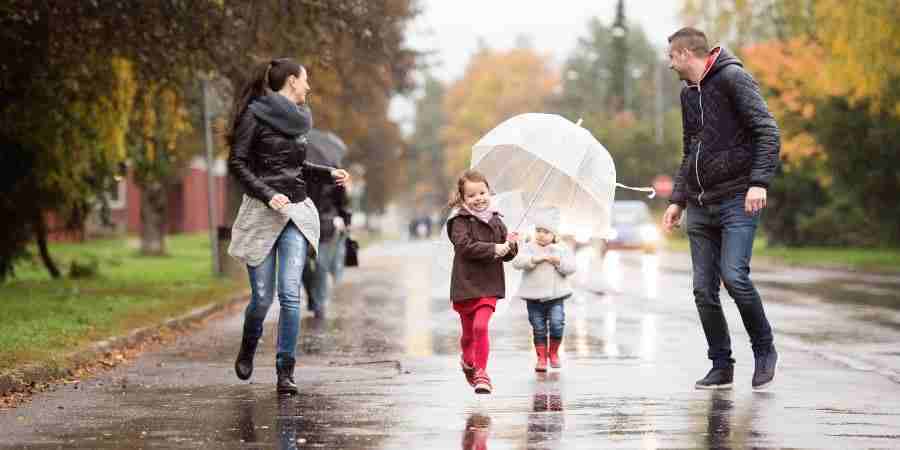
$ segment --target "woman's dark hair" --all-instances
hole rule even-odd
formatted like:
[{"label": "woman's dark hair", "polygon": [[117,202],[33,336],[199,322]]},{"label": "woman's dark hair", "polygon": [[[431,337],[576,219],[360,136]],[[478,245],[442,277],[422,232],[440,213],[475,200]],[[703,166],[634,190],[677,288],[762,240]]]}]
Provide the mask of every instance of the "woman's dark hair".
[{"label": "woman's dark hair", "polygon": [[233,136],[239,120],[250,103],[256,98],[282,89],[290,75],[299,76],[305,70],[303,66],[289,58],[279,58],[260,65],[254,69],[249,80],[243,84],[234,99],[231,118],[226,138],[229,147],[233,142]]}]

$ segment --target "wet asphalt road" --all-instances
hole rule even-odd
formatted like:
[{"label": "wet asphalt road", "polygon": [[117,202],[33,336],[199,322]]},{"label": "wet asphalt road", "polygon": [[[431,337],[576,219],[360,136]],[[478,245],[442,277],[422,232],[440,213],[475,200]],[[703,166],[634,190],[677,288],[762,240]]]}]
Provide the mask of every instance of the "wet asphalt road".
[{"label": "wet asphalt road", "polygon": [[708,370],[704,340],[691,298],[689,268],[684,256],[611,253],[601,270],[579,280],[585,288],[568,302],[563,370],[539,376],[533,372],[529,327],[524,305],[518,300],[502,301],[491,323],[492,349],[489,371],[496,387],[493,396],[473,395],[458,368],[458,320],[445,299],[430,296],[430,243],[383,243],[362,253],[363,268],[349,270],[325,321],[304,317],[296,377],[302,394],[281,399],[274,392],[273,310],[251,382],[240,382],[231,367],[240,337],[240,314],[214,321],[205,329],[99,377],[42,394],[17,410],[0,411],[0,448],[338,448],[349,449],[470,448],[899,448],[900,436],[900,313],[880,305],[899,304],[900,282],[895,278],[792,269],[754,272],[776,334],[780,363],[775,385],[765,393],[751,391],[752,355],[736,309],[723,292],[737,360],[734,391],[694,391],[693,382]]}]

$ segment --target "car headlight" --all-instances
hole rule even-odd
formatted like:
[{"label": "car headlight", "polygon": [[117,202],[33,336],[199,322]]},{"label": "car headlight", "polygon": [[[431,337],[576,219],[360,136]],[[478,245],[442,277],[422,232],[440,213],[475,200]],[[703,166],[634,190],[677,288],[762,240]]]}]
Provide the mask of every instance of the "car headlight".
[{"label": "car headlight", "polygon": [[639,232],[641,237],[643,241],[651,242],[655,242],[660,240],[660,234],[657,228],[652,225],[646,224],[641,226]]}]

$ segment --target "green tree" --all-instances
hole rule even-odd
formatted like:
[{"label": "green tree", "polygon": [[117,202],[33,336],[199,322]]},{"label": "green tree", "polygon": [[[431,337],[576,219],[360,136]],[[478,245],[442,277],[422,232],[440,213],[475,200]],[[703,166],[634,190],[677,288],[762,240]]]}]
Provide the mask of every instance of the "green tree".
[{"label": "green tree", "polygon": [[504,120],[518,114],[545,110],[546,103],[557,83],[557,78],[545,57],[528,48],[516,48],[509,50],[493,50],[485,47],[472,56],[463,76],[448,87],[445,97],[444,110],[448,119],[442,131],[442,138],[447,144],[447,155],[445,175],[452,180],[469,165],[471,146],[487,132]]},{"label": "green tree", "polygon": [[8,0],[0,4],[0,38],[8,56],[2,63],[2,139],[6,156],[20,172],[11,177],[10,191],[21,196],[6,199],[2,208],[16,210],[6,230],[15,238],[5,242],[0,257],[0,278],[11,273],[15,256],[23,254],[29,233],[37,243],[43,261],[52,276],[60,275],[46,247],[48,229],[45,219],[50,213],[77,226],[115,181],[127,156],[125,142],[135,94],[136,78],[164,80],[173,68],[190,66],[210,40],[209,18],[223,9],[217,2],[192,2],[177,0],[150,2],[125,1],[63,2]]},{"label": "green tree", "polygon": [[411,166],[411,178],[416,187],[416,191],[428,195],[432,206],[441,207],[446,200],[446,191],[450,184],[444,173],[446,154],[446,146],[441,135],[441,131],[447,121],[447,115],[443,108],[445,89],[444,85],[434,77],[427,76],[423,85],[423,96],[416,101],[414,132],[410,139]]},{"label": "green tree", "polygon": [[190,131],[190,121],[179,89],[151,82],[143,84],[136,105],[130,129],[128,152],[135,183],[141,187],[141,253],[145,255],[165,255],[165,236],[168,225],[167,221],[169,188],[177,180],[197,149],[185,144],[180,138]]},{"label": "green tree", "polygon": [[[0,64],[0,92],[4,101],[0,108],[0,142],[3,146],[4,191],[16,194],[0,201],[0,213],[11,220],[4,223],[0,251],[0,279],[11,273],[15,257],[23,255],[29,240],[36,239],[45,264],[55,277],[59,274],[46,248],[47,227],[43,220],[49,212],[77,221],[107,192],[126,159],[131,157],[146,191],[154,192],[158,182],[177,172],[176,166],[185,160],[179,139],[189,130],[180,119],[183,110],[191,110],[192,80],[199,72],[228,79],[233,87],[242,81],[254,64],[275,56],[296,56],[311,68],[311,73],[332,79],[341,95],[330,99],[322,117],[343,125],[364,114],[375,118],[367,123],[385,130],[380,136],[394,138],[386,114],[389,95],[409,88],[408,72],[415,65],[415,54],[403,46],[404,26],[418,11],[409,0],[267,1],[192,0],[63,2],[24,0],[0,1],[0,42],[8,54]],[[394,142],[369,146],[362,157],[384,160]],[[345,125],[350,142],[366,133],[354,125]],[[390,183],[374,184],[376,190]]]},{"label": "green tree", "polygon": [[52,277],[59,277],[60,273],[47,248],[48,227],[45,219],[52,211],[58,218],[77,225],[112,183],[124,155],[124,134],[133,95],[128,86],[135,73],[131,63],[101,48],[78,48],[79,35],[65,36],[66,32],[76,29],[80,22],[71,19],[69,4],[51,6],[44,2],[9,1],[2,5],[3,14],[0,20],[0,44],[8,52],[0,66],[0,94],[4,100],[0,108],[0,132],[5,164],[0,169],[6,182],[4,200],[0,205],[4,218],[2,248],[0,252],[0,280],[11,274],[16,256],[22,256],[29,241],[37,241],[40,257]]},{"label": "green tree", "polygon": [[[576,47],[566,59],[562,71],[562,91],[551,101],[552,109],[573,120],[583,117],[583,124],[608,149],[617,166],[617,175],[622,182],[633,185],[647,185],[656,175],[673,173],[680,159],[681,129],[678,94],[680,90],[677,79],[668,73],[663,73],[662,51],[653,47],[640,25],[635,23],[623,28],[625,34],[617,39],[612,26],[606,25],[595,17],[587,23],[587,32],[579,38]],[[617,191],[617,196],[624,198],[638,198],[641,194]],[[628,51],[625,56],[620,55],[621,50]],[[613,77],[617,73],[622,74],[619,78]]]}]

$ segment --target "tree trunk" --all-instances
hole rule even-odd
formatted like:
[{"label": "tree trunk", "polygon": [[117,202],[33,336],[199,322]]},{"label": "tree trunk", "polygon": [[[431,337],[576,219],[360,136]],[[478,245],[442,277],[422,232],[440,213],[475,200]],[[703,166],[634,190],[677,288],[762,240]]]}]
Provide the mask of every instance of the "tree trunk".
[{"label": "tree trunk", "polygon": [[147,256],[160,256],[166,253],[165,243],[168,209],[168,198],[166,189],[164,184],[157,181],[151,181],[141,185],[141,254]]},{"label": "tree trunk", "polygon": [[48,232],[46,223],[44,219],[43,213],[40,209],[36,209],[33,216],[33,224],[35,237],[37,242],[41,259],[49,274],[54,279],[59,279],[61,274],[53,259],[49,252],[47,240]]}]

